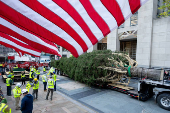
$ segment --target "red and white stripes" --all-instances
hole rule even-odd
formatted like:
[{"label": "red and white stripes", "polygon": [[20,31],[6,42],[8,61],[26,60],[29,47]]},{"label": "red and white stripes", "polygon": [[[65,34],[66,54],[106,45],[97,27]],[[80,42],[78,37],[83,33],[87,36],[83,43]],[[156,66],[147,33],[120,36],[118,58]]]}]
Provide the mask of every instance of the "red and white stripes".
[{"label": "red and white stripes", "polygon": [[[0,30],[12,36],[12,34],[18,39],[21,40],[29,45],[34,45],[34,48],[40,50],[40,48],[36,47],[35,44],[36,42],[38,46],[43,45],[43,48],[49,48],[50,53],[55,51],[54,45],[47,45],[50,41],[55,43],[65,48],[71,52],[75,57],[77,57],[86,51],[93,45],[95,44],[108,34],[119,26],[127,19],[139,9],[147,0],[0,0],[0,19],[7,22],[4,24],[0,21]],[[6,30],[1,30],[5,27],[7,27]],[[10,32],[12,31],[16,33]]]},{"label": "red and white stripes", "polygon": [[15,49],[18,53],[19,52],[29,54],[33,56],[38,57],[41,55],[41,51],[35,49],[21,41],[16,40],[14,37],[7,35],[1,32],[0,33],[0,44],[1,44],[7,47]]}]

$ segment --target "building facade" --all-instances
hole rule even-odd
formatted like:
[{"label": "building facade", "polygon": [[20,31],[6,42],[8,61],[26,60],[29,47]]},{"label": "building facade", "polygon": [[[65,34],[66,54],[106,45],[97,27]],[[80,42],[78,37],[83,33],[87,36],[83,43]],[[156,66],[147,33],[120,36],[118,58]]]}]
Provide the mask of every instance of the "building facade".
[{"label": "building facade", "polygon": [[8,48],[2,45],[0,45],[0,56],[8,56],[8,53],[15,53],[15,50],[14,50],[10,48]]}]

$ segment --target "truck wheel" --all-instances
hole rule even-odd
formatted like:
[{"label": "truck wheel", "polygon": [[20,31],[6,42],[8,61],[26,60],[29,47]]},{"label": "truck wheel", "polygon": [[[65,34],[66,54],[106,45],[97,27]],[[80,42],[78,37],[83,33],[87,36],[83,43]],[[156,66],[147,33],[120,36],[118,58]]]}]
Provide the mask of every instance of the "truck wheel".
[{"label": "truck wheel", "polygon": [[158,105],[162,108],[168,110],[170,110],[170,94],[166,93],[162,93],[164,94],[160,94],[157,98]]}]

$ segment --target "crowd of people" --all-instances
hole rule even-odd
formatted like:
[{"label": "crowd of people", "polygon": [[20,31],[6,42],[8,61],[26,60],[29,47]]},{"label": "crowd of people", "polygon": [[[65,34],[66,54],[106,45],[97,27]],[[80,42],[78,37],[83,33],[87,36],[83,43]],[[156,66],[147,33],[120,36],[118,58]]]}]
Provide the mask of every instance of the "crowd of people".
[{"label": "crowd of people", "polygon": [[[14,85],[14,74],[12,70],[10,72],[7,79],[6,80],[7,92],[7,96],[12,96],[11,91],[13,92],[13,95],[15,99],[15,109],[17,110],[21,110],[22,112],[23,113],[32,113],[33,107],[33,102],[34,100],[38,100],[38,95],[39,83],[39,79],[40,71],[34,67],[30,67],[29,78],[29,82],[28,80],[26,84],[25,81],[26,81],[25,72],[22,72],[21,75],[22,85],[21,83],[17,83],[14,89],[12,89],[12,85]],[[50,99],[52,100],[53,95],[53,91],[56,91],[56,82],[57,74],[56,76],[55,71],[52,66],[48,73],[46,71],[45,66],[43,69],[42,81],[44,86],[44,92],[48,92],[47,93],[45,100],[48,100],[48,97],[51,91],[51,95]],[[11,113],[11,109],[9,108],[7,104],[7,100],[4,98],[1,102],[0,111],[1,109],[2,113]],[[22,94],[24,96],[21,101],[21,106],[19,106],[20,98]],[[32,95],[29,93],[32,88]],[[21,90],[21,86],[25,87],[25,88]],[[47,89],[48,87],[48,91]]]}]

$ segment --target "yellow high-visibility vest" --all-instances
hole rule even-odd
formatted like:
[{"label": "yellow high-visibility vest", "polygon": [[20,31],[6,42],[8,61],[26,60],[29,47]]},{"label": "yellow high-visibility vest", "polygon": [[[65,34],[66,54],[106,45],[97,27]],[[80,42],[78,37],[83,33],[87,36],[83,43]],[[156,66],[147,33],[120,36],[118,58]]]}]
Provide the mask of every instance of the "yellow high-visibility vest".
[{"label": "yellow high-visibility vest", "polygon": [[49,88],[53,89],[54,87],[54,81],[52,80],[48,80],[48,88]]},{"label": "yellow high-visibility vest", "polygon": [[42,76],[42,81],[45,82],[46,82],[45,79],[45,75]]},{"label": "yellow high-visibility vest", "polygon": [[29,84],[33,82],[28,81],[26,85],[26,89],[27,89],[29,93],[29,89],[31,88],[31,84]]},{"label": "yellow high-visibility vest", "polygon": [[34,82],[33,90],[40,88],[39,87],[39,81],[35,83]]},{"label": "yellow high-visibility vest", "polygon": [[13,89],[14,98],[20,97],[21,91],[21,89],[16,87]]},{"label": "yellow high-visibility vest", "polygon": [[39,70],[37,70],[36,73],[38,76],[40,74]]},{"label": "yellow high-visibility vest", "polygon": [[44,67],[43,69],[44,73],[46,70]]},{"label": "yellow high-visibility vest", "polygon": [[21,79],[24,78],[25,78],[25,74],[21,74]]},{"label": "yellow high-visibility vest", "polygon": [[9,106],[4,103],[1,103],[0,106],[0,113],[11,113],[11,109],[10,108],[9,112],[5,112],[5,109]]},{"label": "yellow high-visibility vest", "polygon": [[10,86],[10,84],[11,78],[7,78],[6,81],[6,86]]},{"label": "yellow high-visibility vest", "polygon": [[1,63],[0,66],[3,66]]},{"label": "yellow high-visibility vest", "polygon": [[55,74],[52,76],[54,81],[56,81],[57,75]]},{"label": "yellow high-visibility vest", "polygon": [[32,76],[32,73],[34,72],[30,72],[29,74],[29,78],[33,78],[32,77],[34,78],[34,76]]}]

